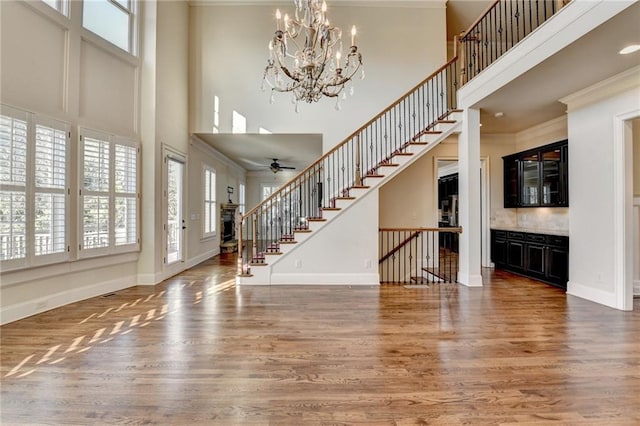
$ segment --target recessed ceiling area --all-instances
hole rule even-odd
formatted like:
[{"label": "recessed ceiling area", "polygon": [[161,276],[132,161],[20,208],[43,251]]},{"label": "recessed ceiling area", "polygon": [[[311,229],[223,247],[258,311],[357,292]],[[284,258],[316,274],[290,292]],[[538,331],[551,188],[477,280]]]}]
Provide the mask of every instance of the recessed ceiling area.
[{"label": "recessed ceiling area", "polygon": [[[597,28],[483,100],[477,105],[481,110],[482,133],[514,133],[547,121],[565,114],[566,106],[558,100],[566,96],[630,69],[640,65],[640,52],[622,56],[618,53],[622,48],[640,40],[640,3],[636,3]],[[503,117],[495,117],[496,112],[504,112]]]},{"label": "recessed ceiling area", "polygon": [[322,135],[318,134],[226,134],[198,133],[194,135],[213,148],[249,171],[267,171],[274,158],[283,166],[296,167],[295,173],[303,170],[322,155]]}]

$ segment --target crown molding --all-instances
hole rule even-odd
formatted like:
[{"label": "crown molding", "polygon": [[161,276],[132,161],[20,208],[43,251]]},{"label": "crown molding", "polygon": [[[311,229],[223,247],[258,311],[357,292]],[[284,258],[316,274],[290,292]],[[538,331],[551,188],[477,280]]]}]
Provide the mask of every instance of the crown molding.
[{"label": "crown molding", "polygon": [[[446,7],[446,0],[329,0],[331,7],[374,7],[415,8],[440,9]],[[292,6],[292,0],[285,1],[281,0],[188,0],[189,6],[284,6]]]}]

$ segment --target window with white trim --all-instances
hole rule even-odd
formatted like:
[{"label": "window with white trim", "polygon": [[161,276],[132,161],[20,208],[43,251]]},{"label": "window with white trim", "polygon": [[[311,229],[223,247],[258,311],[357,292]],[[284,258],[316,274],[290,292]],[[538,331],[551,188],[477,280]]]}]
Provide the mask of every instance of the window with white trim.
[{"label": "window with white trim", "polygon": [[264,200],[276,192],[277,192],[280,187],[279,185],[273,184],[263,184],[261,185],[262,189],[262,200]]},{"label": "window with white trim", "polygon": [[239,186],[239,190],[238,199],[239,209],[240,213],[244,215],[245,213],[245,207],[246,203],[245,198],[245,192],[246,188],[244,183],[240,183]]},{"label": "window with white trim", "polygon": [[80,129],[80,160],[81,166],[80,199],[80,237],[79,242],[80,256],[84,257],[139,250],[139,204],[138,185],[139,163],[139,148],[134,141],[87,129]]},{"label": "window with white trim", "polygon": [[232,133],[237,134],[241,134],[246,133],[246,117],[234,110],[232,113]]},{"label": "window with white trim", "polygon": [[214,235],[216,231],[216,220],[217,216],[216,201],[216,173],[214,169],[205,165],[204,170],[204,204],[203,208],[204,224],[204,237],[206,237]]},{"label": "window with white trim", "polygon": [[137,5],[137,0],[85,0],[83,3],[83,12],[82,23],[84,28],[99,36],[107,41],[129,53],[134,53],[134,45],[136,25],[135,16],[135,9]]},{"label": "window with white trim", "polygon": [[3,268],[29,267],[67,260],[69,253],[68,207],[69,199],[68,176],[68,161],[70,138],[70,128],[68,124],[4,106],[0,115],[0,258]]},{"label": "window with white trim", "polygon": [[49,6],[62,14],[66,16],[68,16],[68,0],[42,0],[43,2]]},{"label": "window with white trim", "polygon": [[213,127],[212,132],[215,133],[219,133],[219,109],[220,107],[219,102],[219,98],[218,96],[214,96],[214,106]]}]

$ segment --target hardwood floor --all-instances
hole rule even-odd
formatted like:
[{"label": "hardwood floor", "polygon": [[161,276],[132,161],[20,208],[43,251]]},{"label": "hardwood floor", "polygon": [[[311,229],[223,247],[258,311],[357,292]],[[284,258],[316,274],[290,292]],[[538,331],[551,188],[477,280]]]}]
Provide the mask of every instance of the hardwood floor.
[{"label": "hardwood floor", "polygon": [[621,312],[565,295],[561,290],[504,272],[487,273],[484,288],[468,288],[454,284],[431,285],[427,288],[381,287],[234,287],[235,258],[225,254],[154,287],[139,287],[77,303],[1,327],[1,424],[12,424],[285,424],[495,424],[636,425],[640,423],[640,300],[635,299],[634,312]]}]

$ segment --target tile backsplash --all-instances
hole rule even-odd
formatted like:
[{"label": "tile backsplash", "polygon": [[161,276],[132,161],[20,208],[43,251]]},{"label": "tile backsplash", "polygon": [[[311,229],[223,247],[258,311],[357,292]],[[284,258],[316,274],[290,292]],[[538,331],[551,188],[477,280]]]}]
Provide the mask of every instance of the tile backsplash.
[{"label": "tile backsplash", "polygon": [[569,208],[521,208],[519,209],[496,209],[491,212],[491,227],[504,227],[511,228],[511,227],[535,230],[536,229],[554,231],[569,231]]}]

